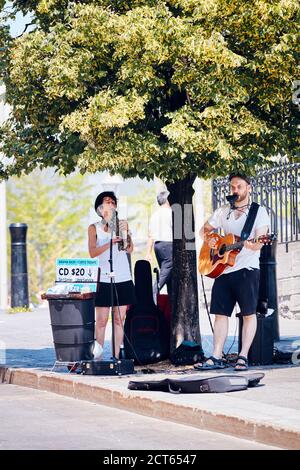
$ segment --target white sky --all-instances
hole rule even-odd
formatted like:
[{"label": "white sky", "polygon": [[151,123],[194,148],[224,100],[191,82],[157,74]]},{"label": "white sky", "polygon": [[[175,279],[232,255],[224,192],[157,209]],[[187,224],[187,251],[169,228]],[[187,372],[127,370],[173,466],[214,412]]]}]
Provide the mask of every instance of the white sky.
[{"label": "white sky", "polygon": [[[25,25],[31,21],[31,16],[26,14],[25,18],[21,13],[17,13],[15,21],[11,22],[9,22],[10,30],[12,36],[15,37],[19,35],[24,31]],[[12,4],[13,3],[8,1],[5,5],[5,9],[11,8]]]}]

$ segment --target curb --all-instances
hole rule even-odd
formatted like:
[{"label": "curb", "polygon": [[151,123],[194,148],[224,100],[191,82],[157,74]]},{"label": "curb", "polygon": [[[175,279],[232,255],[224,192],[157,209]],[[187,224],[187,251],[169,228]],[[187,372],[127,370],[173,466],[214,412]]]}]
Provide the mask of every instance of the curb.
[{"label": "curb", "polygon": [[67,376],[62,377],[55,373],[39,371],[34,369],[16,369],[0,366],[0,383],[11,384],[50,392],[115,408],[122,409],[154,418],[162,419],[210,431],[222,433],[228,435],[282,448],[297,451],[300,447],[300,431],[293,429],[239,416],[235,416],[221,412],[202,409],[191,405],[174,403],[136,393],[132,395],[129,391],[120,391],[116,385],[107,386],[80,381],[78,376]]}]

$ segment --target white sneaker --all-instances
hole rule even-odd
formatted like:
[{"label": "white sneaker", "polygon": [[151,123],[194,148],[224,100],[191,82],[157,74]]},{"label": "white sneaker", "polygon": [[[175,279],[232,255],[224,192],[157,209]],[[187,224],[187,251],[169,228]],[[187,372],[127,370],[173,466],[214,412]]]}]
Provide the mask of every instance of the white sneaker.
[{"label": "white sneaker", "polygon": [[95,340],[92,347],[92,352],[94,360],[99,360],[101,357],[103,353],[103,347]]}]

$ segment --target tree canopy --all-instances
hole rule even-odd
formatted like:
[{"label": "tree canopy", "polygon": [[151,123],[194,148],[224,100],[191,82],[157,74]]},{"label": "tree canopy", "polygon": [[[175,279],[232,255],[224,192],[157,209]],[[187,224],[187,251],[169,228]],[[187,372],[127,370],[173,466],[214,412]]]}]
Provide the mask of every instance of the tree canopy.
[{"label": "tree canopy", "polygon": [[299,78],[299,33],[300,3],[294,0],[142,0],[122,1],[14,0],[14,11],[32,12],[35,30],[9,41],[7,29],[1,29],[0,37],[7,47],[0,55],[3,64],[0,71],[7,88],[7,100],[12,106],[12,118],[1,130],[2,151],[12,159],[9,166],[0,163],[0,177],[29,172],[36,167],[56,167],[66,174],[79,167],[82,172],[105,170],[120,173],[126,177],[138,175],[149,179],[157,176],[169,181],[179,180],[190,174],[206,177],[226,173],[232,169],[248,170],[279,153],[293,157],[299,148],[296,108],[292,101],[292,82]]},{"label": "tree canopy", "polygon": [[[36,167],[55,167],[66,175],[78,167],[81,172],[105,170],[128,177],[137,175],[151,179],[156,175],[165,181],[170,193],[170,202],[183,208],[191,207],[193,192],[192,185],[196,176],[207,177],[227,174],[231,169],[250,172],[278,153],[293,157],[299,150],[299,140],[297,108],[293,101],[293,82],[299,79],[299,32],[300,0],[82,0],[13,0],[13,13],[19,11],[31,14],[34,31],[26,30],[19,38],[11,39],[5,26],[0,27],[1,54],[0,75],[6,84],[8,101],[12,107],[11,119],[0,130],[0,148],[10,160],[8,164],[0,161],[0,179],[31,172]],[[181,220],[183,237],[173,242],[171,351],[185,340],[200,341],[195,250],[188,248],[183,224],[193,228],[193,213],[187,210]]]}]

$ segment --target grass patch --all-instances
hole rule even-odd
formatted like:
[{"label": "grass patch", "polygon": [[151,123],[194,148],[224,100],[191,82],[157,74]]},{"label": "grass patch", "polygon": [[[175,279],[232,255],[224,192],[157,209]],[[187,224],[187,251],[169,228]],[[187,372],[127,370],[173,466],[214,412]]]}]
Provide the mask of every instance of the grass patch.
[{"label": "grass patch", "polygon": [[24,312],[32,312],[33,310],[33,309],[29,307],[25,307],[25,306],[23,307],[13,307],[9,309],[8,308],[8,313],[11,314],[19,313]]}]

